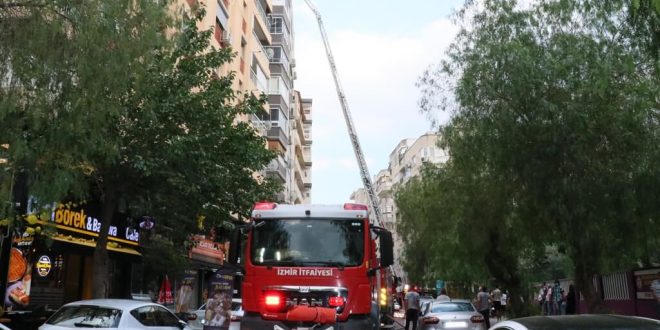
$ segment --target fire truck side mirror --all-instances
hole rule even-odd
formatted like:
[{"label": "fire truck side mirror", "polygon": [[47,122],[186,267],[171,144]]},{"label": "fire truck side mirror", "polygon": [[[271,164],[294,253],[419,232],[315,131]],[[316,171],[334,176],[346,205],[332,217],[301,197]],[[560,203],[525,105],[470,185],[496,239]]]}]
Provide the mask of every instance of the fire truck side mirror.
[{"label": "fire truck side mirror", "polygon": [[384,230],[379,233],[380,257],[380,267],[384,268],[393,265],[394,261],[393,250],[393,240],[391,232],[387,231],[388,230]]},{"label": "fire truck side mirror", "polygon": [[241,245],[241,238],[242,236],[240,228],[236,228],[232,230],[230,237],[228,256],[227,262],[232,265],[238,265],[238,259],[240,255]]}]

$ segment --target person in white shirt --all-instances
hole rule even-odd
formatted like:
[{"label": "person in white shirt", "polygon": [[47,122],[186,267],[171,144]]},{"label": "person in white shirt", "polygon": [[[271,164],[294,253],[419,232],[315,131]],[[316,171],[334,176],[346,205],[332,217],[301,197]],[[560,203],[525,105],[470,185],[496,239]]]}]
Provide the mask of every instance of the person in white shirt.
[{"label": "person in white shirt", "polygon": [[451,299],[447,294],[447,292],[445,288],[442,288],[440,292],[440,295],[435,299],[438,301],[451,301]]},{"label": "person in white shirt", "polygon": [[412,324],[412,330],[416,330],[419,316],[420,308],[420,295],[416,292],[413,286],[406,294],[404,300],[406,312],[406,318],[405,329],[408,330],[410,322]]},{"label": "person in white shirt", "polygon": [[499,315],[500,319],[505,313],[508,301],[508,295],[509,297],[508,290],[506,290],[502,293],[500,301],[501,303],[500,309],[501,307],[501,312]]}]

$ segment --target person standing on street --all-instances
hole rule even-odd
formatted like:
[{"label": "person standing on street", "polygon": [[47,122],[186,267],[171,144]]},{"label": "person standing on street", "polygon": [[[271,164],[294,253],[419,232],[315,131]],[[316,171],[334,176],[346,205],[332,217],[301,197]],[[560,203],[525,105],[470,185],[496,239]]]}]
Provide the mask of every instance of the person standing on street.
[{"label": "person standing on street", "polygon": [[551,314],[549,315],[560,315],[560,305],[562,301],[562,289],[558,280],[555,280],[554,285],[551,292]]},{"label": "person standing on street", "polygon": [[451,299],[447,294],[447,292],[445,288],[442,288],[440,292],[440,295],[435,299],[438,301],[451,301]]},{"label": "person standing on street", "polygon": [[498,286],[496,286],[495,291],[494,289],[491,293],[491,299],[493,303],[495,316],[498,321],[500,320],[501,306],[501,301],[502,293]]},{"label": "person standing on street", "polygon": [[500,320],[502,317],[506,312],[506,307],[508,303],[508,301],[509,295],[508,290],[506,290],[502,293],[500,303],[501,301],[501,311],[499,315],[498,315]]},{"label": "person standing on street", "polygon": [[569,290],[566,296],[566,309],[565,311],[567,315],[572,315],[576,313],[576,295],[575,288],[573,284],[569,285]]},{"label": "person standing on street", "polygon": [[409,324],[412,323],[412,330],[416,330],[419,316],[420,308],[420,295],[416,292],[414,288],[411,288],[405,296],[404,301],[404,306],[406,311],[406,315],[405,330],[409,330]]},{"label": "person standing on street", "polygon": [[487,286],[482,286],[476,297],[476,306],[479,312],[483,315],[486,325],[486,329],[490,328],[490,307],[491,309],[490,300],[490,296],[487,290]]}]

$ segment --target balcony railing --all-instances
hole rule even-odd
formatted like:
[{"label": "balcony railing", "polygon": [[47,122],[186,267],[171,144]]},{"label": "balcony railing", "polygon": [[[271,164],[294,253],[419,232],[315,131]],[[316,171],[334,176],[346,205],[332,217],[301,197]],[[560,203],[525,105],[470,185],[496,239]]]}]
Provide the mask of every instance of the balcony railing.
[{"label": "balcony railing", "polygon": [[259,51],[266,57],[267,61],[271,62],[271,55],[263,45],[261,41],[257,35],[255,34],[257,33],[253,33],[253,37],[255,38],[255,42],[259,47]]},{"label": "balcony railing", "polygon": [[261,3],[261,0],[255,0],[257,11],[258,15],[261,17],[262,21],[267,28],[267,26],[268,22],[266,12],[263,7]]},{"label": "balcony railing", "polygon": [[266,171],[272,173],[277,173],[283,181],[285,181],[287,177],[286,163],[285,162],[281,156],[279,156],[271,162],[267,167]]},{"label": "balcony railing", "polygon": [[264,136],[267,134],[269,127],[270,129],[270,125],[269,123],[262,120],[256,115],[251,113],[250,117],[250,121],[257,131],[258,131],[259,135]]}]

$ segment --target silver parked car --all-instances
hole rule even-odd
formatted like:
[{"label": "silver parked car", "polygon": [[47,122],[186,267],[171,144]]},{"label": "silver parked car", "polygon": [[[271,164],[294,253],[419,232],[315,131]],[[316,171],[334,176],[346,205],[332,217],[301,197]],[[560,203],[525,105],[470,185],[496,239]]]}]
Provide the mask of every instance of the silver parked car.
[{"label": "silver parked car", "polygon": [[141,329],[184,330],[190,330],[185,322],[176,317],[173,313],[162,305],[150,302],[126,299],[94,299],[74,302],[66,304],[56,311],[44,324],[40,326],[38,330],[69,330],[73,328],[91,328],[124,329],[136,330]]},{"label": "silver parked car", "polygon": [[641,317],[617,315],[593,314],[582,314],[578,315],[540,316],[526,317],[500,322],[491,327],[490,330],[559,330],[563,329],[580,330],[620,329],[631,330],[639,329],[640,330],[660,330],[660,321]]},{"label": "silver parked car", "polygon": [[485,321],[482,315],[480,314],[469,300],[457,299],[446,301],[433,301],[426,305],[422,312],[422,316],[420,319],[420,329],[425,330],[454,329],[485,330]]}]

